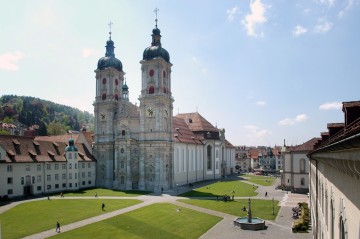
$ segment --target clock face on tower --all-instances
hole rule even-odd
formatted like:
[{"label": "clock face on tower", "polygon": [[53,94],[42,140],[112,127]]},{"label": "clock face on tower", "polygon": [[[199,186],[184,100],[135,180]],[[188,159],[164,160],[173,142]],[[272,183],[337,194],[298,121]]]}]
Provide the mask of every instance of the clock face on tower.
[{"label": "clock face on tower", "polygon": [[148,117],[153,117],[155,112],[153,108],[149,107],[147,110],[147,113]]},{"label": "clock face on tower", "polygon": [[100,115],[102,120],[105,120],[106,116],[105,113],[101,113]]}]

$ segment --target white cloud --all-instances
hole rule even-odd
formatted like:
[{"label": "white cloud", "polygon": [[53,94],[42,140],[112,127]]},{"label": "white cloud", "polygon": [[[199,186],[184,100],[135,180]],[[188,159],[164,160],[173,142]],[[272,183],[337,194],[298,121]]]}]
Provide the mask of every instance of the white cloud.
[{"label": "white cloud", "polygon": [[90,48],[86,48],[82,50],[82,54],[83,58],[86,58],[94,54],[95,52],[95,50]]},{"label": "white cloud", "polygon": [[[257,36],[259,35],[255,32],[255,28],[260,25],[264,24],[267,20],[265,16],[266,9],[265,5],[260,1],[262,0],[252,0],[250,3],[250,9],[251,13],[246,15],[245,19],[242,22],[247,30],[247,34],[250,36]],[[263,32],[262,34],[259,36],[263,36]]]},{"label": "white cloud", "polygon": [[9,70],[13,70],[11,71],[18,70],[18,61],[24,57],[25,56],[22,52],[18,51],[13,51],[15,52],[5,53],[7,54],[0,55],[0,69]]},{"label": "white cloud", "polygon": [[350,10],[353,6],[355,2],[355,0],[348,0],[348,3],[346,7],[338,13],[338,17],[341,18],[345,15],[346,12]]},{"label": "white cloud", "polygon": [[318,0],[319,3],[325,5],[329,6],[330,7],[334,6],[335,2],[335,0]]},{"label": "white cloud", "polygon": [[237,15],[241,12],[240,11],[238,7],[233,7],[232,9],[228,9],[226,12],[228,17],[227,17],[229,22],[231,22],[235,19],[236,15]]},{"label": "white cloud", "polygon": [[259,106],[264,106],[267,104],[265,103],[267,102],[263,101],[260,100],[255,103]]},{"label": "white cloud", "polygon": [[266,129],[261,129],[258,127],[254,125],[245,125],[244,128],[249,132],[246,134],[245,135],[252,143],[259,144],[259,142],[262,142],[265,137],[272,134],[272,132]]},{"label": "white cloud", "polygon": [[324,110],[331,110],[335,109],[337,110],[342,108],[342,103],[340,102],[334,102],[336,101],[333,102],[325,103],[319,106],[319,109]]},{"label": "white cloud", "polygon": [[294,118],[290,119],[292,118],[286,118],[282,120],[281,119],[278,123],[278,125],[284,126],[285,125],[294,125],[296,123],[305,122],[308,118],[309,117],[305,114],[302,114],[298,115]]},{"label": "white cloud", "polygon": [[317,24],[314,28],[314,31],[317,33],[324,33],[328,31],[332,28],[333,24],[334,23],[324,20],[319,20],[318,26]]},{"label": "white cloud", "polygon": [[308,30],[304,27],[300,25],[298,25],[293,29],[292,33],[295,37],[296,35],[296,37],[306,33]]}]

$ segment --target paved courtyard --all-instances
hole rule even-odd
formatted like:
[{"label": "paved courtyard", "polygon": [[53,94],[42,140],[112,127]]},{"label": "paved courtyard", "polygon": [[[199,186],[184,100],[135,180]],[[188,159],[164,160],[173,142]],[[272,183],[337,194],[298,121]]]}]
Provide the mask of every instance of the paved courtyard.
[{"label": "paved courtyard", "polygon": [[[191,189],[187,187],[180,187],[176,192],[172,191],[166,192],[159,194],[144,195],[135,198],[143,201],[142,203],[118,210],[90,218],[81,221],[66,225],[61,226],[62,232],[71,230],[96,222],[122,214],[154,203],[165,202],[171,203],[202,212],[222,217],[224,219],[221,221],[200,237],[200,239],[211,239],[224,238],[228,239],[249,238],[258,238],[271,239],[275,238],[279,239],[284,238],[289,239],[293,238],[306,239],[311,238],[312,233],[297,233],[295,234],[291,232],[291,225],[294,220],[292,218],[292,207],[296,206],[298,202],[308,202],[308,198],[307,195],[288,193],[280,190],[276,190],[274,186],[259,186],[257,190],[259,195],[251,198],[274,200],[278,200],[281,208],[275,221],[266,221],[267,229],[259,231],[247,231],[233,226],[234,216],[220,212],[202,208],[176,201],[178,199],[182,197],[176,196]],[[28,239],[35,239],[46,238],[57,234],[54,229],[53,229],[26,237]],[[18,201],[2,207],[0,207],[0,213],[1,213],[21,203],[29,202],[27,201]],[[55,197],[53,199],[63,200],[76,198],[81,199],[86,199],[83,197],[67,197],[63,198]],[[119,199],[135,199],[132,197],[119,197]],[[253,212],[253,216],[256,217],[256,212]],[[267,191],[267,197],[264,196]],[[44,200],[42,199],[33,199],[36,200]],[[276,181],[273,185],[277,185]],[[111,198],[115,197],[107,197]]]}]

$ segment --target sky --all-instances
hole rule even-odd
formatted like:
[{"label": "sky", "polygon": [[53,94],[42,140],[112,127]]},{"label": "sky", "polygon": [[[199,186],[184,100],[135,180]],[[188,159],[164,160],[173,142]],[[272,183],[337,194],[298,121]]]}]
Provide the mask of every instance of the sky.
[{"label": "sky", "polygon": [[100,1],[90,0],[17,0],[9,1],[1,0],[0,17],[0,95],[11,94],[35,97],[70,106],[93,113],[93,102],[95,98],[95,71],[98,59],[105,55],[105,44],[109,37],[109,22],[112,22],[112,39],[115,43],[115,55],[123,64],[131,102],[139,104],[138,99],[141,87],[141,62],[144,49],[151,45],[151,34],[155,24],[154,8],[158,8],[158,27],[161,31],[162,45],[169,53],[172,65],[172,94],[174,98],[174,114],[198,112],[216,127],[225,129],[226,138],[234,145],[268,146],[283,145],[296,145],[301,144],[327,130],[327,123],[344,122],[342,102],[359,100],[360,77],[360,0],[229,0],[225,1],[211,0],[184,0],[180,1],[158,0],[104,0]]}]

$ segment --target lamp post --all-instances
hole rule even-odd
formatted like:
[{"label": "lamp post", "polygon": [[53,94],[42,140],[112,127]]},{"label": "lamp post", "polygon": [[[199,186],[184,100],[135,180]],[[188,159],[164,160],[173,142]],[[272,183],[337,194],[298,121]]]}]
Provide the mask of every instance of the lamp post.
[{"label": "lamp post", "polygon": [[274,198],[272,198],[273,205],[272,210],[272,215],[274,215]]}]

